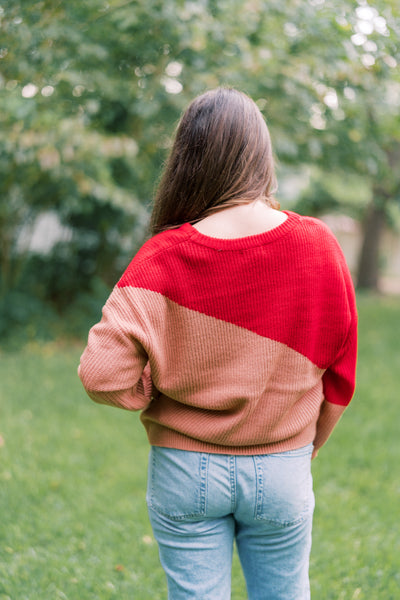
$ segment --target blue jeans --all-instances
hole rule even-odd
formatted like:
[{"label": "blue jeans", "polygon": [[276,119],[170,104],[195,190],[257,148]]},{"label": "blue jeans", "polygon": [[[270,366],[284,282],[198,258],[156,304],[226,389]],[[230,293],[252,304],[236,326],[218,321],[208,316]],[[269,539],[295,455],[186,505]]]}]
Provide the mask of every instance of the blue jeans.
[{"label": "blue jeans", "polygon": [[185,451],[152,446],[150,453],[147,498],[150,520],[158,543],[161,563],[167,577],[169,600],[229,600],[231,591],[231,569],[233,545],[235,539],[246,582],[249,600],[308,600],[310,596],[308,572],[314,499],[312,487],[311,464],[312,444],[297,450],[274,454],[246,456],[223,455]]}]

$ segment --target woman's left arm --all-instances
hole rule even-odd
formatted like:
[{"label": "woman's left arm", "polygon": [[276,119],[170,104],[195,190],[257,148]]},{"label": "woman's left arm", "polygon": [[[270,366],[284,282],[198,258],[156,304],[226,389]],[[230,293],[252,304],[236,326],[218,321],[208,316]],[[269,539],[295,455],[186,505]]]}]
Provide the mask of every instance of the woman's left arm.
[{"label": "woman's left arm", "polygon": [[89,332],[88,343],[81,357],[78,374],[86,391],[91,399],[101,404],[106,404],[129,410],[141,410],[151,403],[153,388],[148,357],[142,343],[144,336],[143,326],[140,319],[136,319],[124,297],[123,292],[116,288],[112,293],[103,309],[102,319]]}]

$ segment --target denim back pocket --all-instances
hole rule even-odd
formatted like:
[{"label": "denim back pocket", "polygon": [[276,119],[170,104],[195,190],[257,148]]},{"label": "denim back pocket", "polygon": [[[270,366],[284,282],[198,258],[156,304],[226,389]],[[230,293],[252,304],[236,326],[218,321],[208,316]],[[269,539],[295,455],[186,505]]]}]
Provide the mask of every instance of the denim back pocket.
[{"label": "denim back pocket", "polygon": [[255,515],[256,520],[261,520],[282,527],[294,525],[301,522],[310,516],[314,509],[314,496],[312,486],[311,463],[312,444],[304,448],[276,454],[254,456],[257,479],[257,485]]},{"label": "denim back pocket", "polygon": [[148,472],[147,503],[152,510],[173,520],[179,520],[191,518],[195,519],[205,516],[206,512],[208,465],[209,458],[207,454],[153,446],[150,451]]}]

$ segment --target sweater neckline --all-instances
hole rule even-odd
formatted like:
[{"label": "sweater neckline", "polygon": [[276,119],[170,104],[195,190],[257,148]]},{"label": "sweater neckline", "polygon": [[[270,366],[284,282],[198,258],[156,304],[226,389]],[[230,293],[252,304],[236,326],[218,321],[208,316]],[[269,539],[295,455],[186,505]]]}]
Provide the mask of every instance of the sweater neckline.
[{"label": "sweater neckline", "polygon": [[287,219],[282,223],[272,229],[251,236],[232,238],[222,238],[212,237],[201,233],[189,223],[183,224],[180,228],[181,232],[187,234],[193,242],[219,250],[227,250],[244,249],[264,245],[276,241],[291,231],[298,223],[300,219],[300,215],[290,211],[283,211],[287,215]]}]

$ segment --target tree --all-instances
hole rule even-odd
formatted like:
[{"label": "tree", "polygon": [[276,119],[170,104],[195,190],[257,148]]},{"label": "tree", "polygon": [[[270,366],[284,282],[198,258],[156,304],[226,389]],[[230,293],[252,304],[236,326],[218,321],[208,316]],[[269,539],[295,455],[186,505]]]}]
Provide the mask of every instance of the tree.
[{"label": "tree", "polygon": [[[63,283],[76,295],[84,284],[89,289],[95,273],[112,282],[145,233],[147,209],[180,112],[196,94],[220,84],[233,85],[251,94],[267,117],[280,163],[290,165],[313,165],[326,172],[355,173],[364,178],[373,191],[371,208],[366,212],[375,228],[385,219],[376,219],[374,213],[385,211],[399,196],[398,169],[394,169],[400,144],[398,46],[400,10],[396,1],[375,0],[374,7],[361,0],[358,5],[342,0],[332,4],[327,0],[268,0],[202,0],[198,2],[179,0],[96,0],[63,2],[11,0],[0,9],[2,33],[0,55],[0,192],[1,282],[3,295],[18,287],[29,257],[21,251],[20,230],[44,211],[52,209],[75,233],[69,246],[57,248],[55,264],[68,263],[71,278]],[[371,260],[362,259],[359,285],[377,286],[376,276],[361,278],[362,273],[371,273]],[[57,303],[74,297],[57,291],[49,281],[47,285]],[[365,248],[372,249],[371,227],[366,227]]]}]

